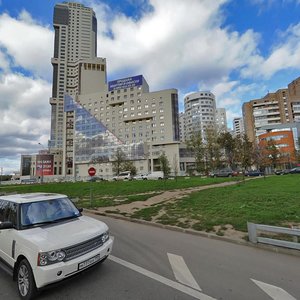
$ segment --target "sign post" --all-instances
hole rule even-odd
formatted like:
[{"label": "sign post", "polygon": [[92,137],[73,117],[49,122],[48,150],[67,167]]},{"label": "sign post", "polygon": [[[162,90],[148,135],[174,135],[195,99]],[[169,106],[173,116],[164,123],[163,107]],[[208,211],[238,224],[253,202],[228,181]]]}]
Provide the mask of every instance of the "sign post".
[{"label": "sign post", "polygon": [[[96,173],[96,169],[94,167],[90,167],[88,170],[88,173],[91,178],[92,179],[93,175],[94,177]],[[92,187],[92,181],[91,179],[90,182],[90,207],[92,207],[93,192]]]}]

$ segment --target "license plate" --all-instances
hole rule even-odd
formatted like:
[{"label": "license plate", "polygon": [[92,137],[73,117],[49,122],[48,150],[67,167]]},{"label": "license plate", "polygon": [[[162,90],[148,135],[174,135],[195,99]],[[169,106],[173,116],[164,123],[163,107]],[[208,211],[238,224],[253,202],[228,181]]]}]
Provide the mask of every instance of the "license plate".
[{"label": "license plate", "polygon": [[100,254],[97,255],[89,259],[78,264],[78,270],[84,269],[85,268],[99,261],[100,259]]}]

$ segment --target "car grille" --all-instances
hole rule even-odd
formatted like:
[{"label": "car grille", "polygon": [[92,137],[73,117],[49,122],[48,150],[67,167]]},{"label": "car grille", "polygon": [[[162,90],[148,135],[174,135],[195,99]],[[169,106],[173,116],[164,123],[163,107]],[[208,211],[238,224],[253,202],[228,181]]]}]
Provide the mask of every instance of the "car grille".
[{"label": "car grille", "polygon": [[95,249],[102,246],[103,245],[103,241],[102,238],[103,234],[100,235],[94,238],[79,244],[66,248],[63,249],[66,255],[64,261],[68,261],[75,258],[83,255],[94,250]]}]

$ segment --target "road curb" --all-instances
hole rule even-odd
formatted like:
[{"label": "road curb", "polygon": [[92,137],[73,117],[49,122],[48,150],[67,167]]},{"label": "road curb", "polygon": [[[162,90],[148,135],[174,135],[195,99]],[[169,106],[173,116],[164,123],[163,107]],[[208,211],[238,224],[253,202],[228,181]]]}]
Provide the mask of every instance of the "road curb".
[{"label": "road curb", "polygon": [[277,253],[291,255],[300,257],[300,251],[292,249],[283,248],[265,244],[261,244],[257,243],[258,244],[251,243],[245,240],[240,240],[232,239],[228,237],[220,236],[210,233],[201,231],[197,231],[192,229],[187,229],[175,226],[162,224],[144,220],[138,219],[134,219],[120,215],[102,212],[96,210],[86,209],[85,207],[84,212],[88,213],[107,217],[122,220],[140,224],[147,225],[154,227],[161,228],[173,231],[199,236],[212,239],[231,243],[239,245],[247,246],[256,248],[266,250]]}]

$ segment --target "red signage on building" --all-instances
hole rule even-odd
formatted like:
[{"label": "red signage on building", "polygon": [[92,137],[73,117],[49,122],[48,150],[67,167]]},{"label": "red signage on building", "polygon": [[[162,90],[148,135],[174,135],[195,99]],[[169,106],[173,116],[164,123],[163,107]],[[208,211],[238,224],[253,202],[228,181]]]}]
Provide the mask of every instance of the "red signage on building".
[{"label": "red signage on building", "polygon": [[53,164],[53,155],[48,155],[41,154],[36,156],[36,176],[41,176],[54,175]]}]

